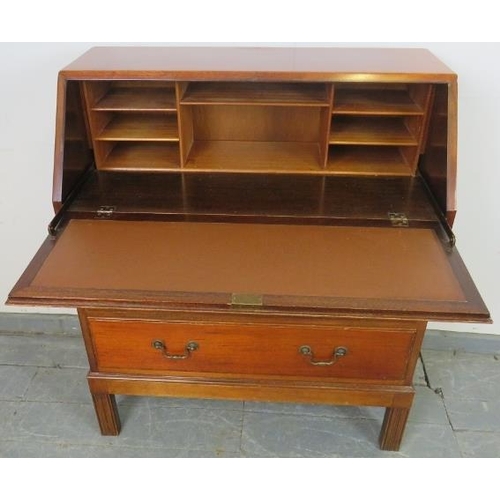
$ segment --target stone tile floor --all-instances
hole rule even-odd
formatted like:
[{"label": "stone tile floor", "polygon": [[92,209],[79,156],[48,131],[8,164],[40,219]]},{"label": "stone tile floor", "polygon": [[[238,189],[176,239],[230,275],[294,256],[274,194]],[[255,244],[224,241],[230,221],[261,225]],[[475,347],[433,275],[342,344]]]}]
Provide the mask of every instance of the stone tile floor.
[{"label": "stone tile floor", "polygon": [[397,453],[378,450],[377,441],[384,410],[380,408],[340,407],[285,404],[123,397],[117,397],[123,428],[120,437],[102,437],[99,432],[86,383],[87,362],[81,337],[74,334],[5,334],[0,334],[0,457],[500,457],[500,361],[498,355],[424,349],[415,377],[416,397],[401,450]]}]

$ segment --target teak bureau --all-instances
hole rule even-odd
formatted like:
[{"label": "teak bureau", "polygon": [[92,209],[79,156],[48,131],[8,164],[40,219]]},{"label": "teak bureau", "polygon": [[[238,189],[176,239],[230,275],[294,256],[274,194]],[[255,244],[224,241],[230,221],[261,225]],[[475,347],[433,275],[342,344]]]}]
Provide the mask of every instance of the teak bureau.
[{"label": "teak bureau", "polygon": [[457,76],[425,49],[223,48],[121,48],[94,48],[59,73],[53,200],[56,214],[43,245],[9,296],[9,303],[77,307],[90,364],[88,380],[102,434],[115,435],[121,430],[114,394],[236,399],[381,406],[387,408],[380,439],[382,449],[398,450],[414,395],[412,380],[427,321],[489,322],[489,314],[456,249],[452,228],[456,212]]}]

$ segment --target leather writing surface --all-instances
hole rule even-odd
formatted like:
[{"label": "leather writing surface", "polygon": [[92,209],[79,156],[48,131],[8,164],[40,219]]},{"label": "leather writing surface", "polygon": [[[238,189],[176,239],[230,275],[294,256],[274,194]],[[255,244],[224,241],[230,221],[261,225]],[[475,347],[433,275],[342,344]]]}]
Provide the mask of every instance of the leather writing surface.
[{"label": "leather writing surface", "polygon": [[244,224],[72,220],[33,280],[32,286],[80,289],[161,291],[169,292],[250,293],[269,295],[341,297],[434,301],[466,301],[463,292],[439,240],[432,229],[385,228]]}]

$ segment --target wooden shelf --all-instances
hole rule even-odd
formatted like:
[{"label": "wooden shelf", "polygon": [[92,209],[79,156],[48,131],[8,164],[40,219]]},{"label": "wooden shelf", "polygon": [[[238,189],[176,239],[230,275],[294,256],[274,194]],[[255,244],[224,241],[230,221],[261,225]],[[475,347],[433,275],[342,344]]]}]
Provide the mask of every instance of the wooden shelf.
[{"label": "wooden shelf", "polygon": [[384,145],[407,146],[418,146],[418,141],[409,131],[402,118],[372,117],[367,117],[362,119],[355,117],[341,116],[333,119],[329,143],[335,145]]},{"label": "wooden shelf", "polygon": [[181,103],[185,105],[222,105],[226,104],[239,105],[264,105],[287,106],[329,106],[326,85],[322,84],[280,83],[261,83],[257,84],[251,83],[211,82],[190,83]]},{"label": "wooden shelf", "polygon": [[196,141],[191,150],[188,161],[183,170],[188,171],[216,171],[257,173],[261,172],[272,173],[322,173],[319,161],[319,148],[317,144],[313,143],[279,142],[221,141]]},{"label": "wooden shelf", "polygon": [[148,112],[176,112],[176,103],[175,90],[171,88],[127,87],[116,87],[109,90],[106,95],[91,108],[95,111],[125,111]]},{"label": "wooden shelf", "polygon": [[179,137],[177,119],[176,115],[164,115],[121,114],[117,114],[101,133],[96,140],[105,141],[170,141],[179,142]]},{"label": "wooden shelf", "polygon": [[336,90],[335,95],[333,113],[338,114],[363,115],[423,115],[424,111],[420,106],[413,101],[406,90],[383,90],[349,89],[345,88]]},{"label": "wooden shelf", "polygon": [[340,146],[330,148],[329,157],[327,165],[327,172],[345,175],[362,175],[373,176],[377,175],[392,176],[411,176],[411,170],[401,153],[399,148],[389,147],[363,147]]},{"label": "wooden shelf", "polygon": [[145,142],[131,143],[127,142],[125,143],[118,143],[109,154],[101,166],[99,170],[113,170],[117,171],[121,170],[161,171],[175,171],[180,169],[179,149],[177,144],[162,143],[154,142]]},{"label": "wooden shelf", "polygon": [[[410,175],[416,171],[425,98],[430,88],[395,84],[365,85],[319,83],[315,82],[194,81],[177,84],[181,96],[180,113],[177,113],[176,84],[164,81],[142,82],[124,80],[117,82],[94,82],[86,87],[90,118],[96,162],[98,169],[197,172],[266,173],[334,175],[350,173],[364,175]],[[333,116],[330,102],[334,97]],[[331,119],[331,131],[327,132]]]}]

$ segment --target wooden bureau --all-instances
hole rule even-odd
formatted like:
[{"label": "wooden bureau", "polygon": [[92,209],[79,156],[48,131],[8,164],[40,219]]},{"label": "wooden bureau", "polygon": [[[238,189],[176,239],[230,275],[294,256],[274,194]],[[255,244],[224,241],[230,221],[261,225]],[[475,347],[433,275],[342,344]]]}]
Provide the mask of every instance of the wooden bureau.
[{"label": "wooden bureau", "polygon": [[9,303],[77,307],[90,365],[88,380],[102,434],[117,435],[121,429],[114,394],[121,394],[381,406],[387,408],[379,442],[383,449],[398,450],[414,395],[412,381],[427,321],[490,322],[490,316],[456,249],[452,227],[456,214],[457,76],[429,52],[415,49],[213,48],[114,48],[94,48],[59,73],[53,200],[56,215],[49,227],[49,236],[9,296]]}]

